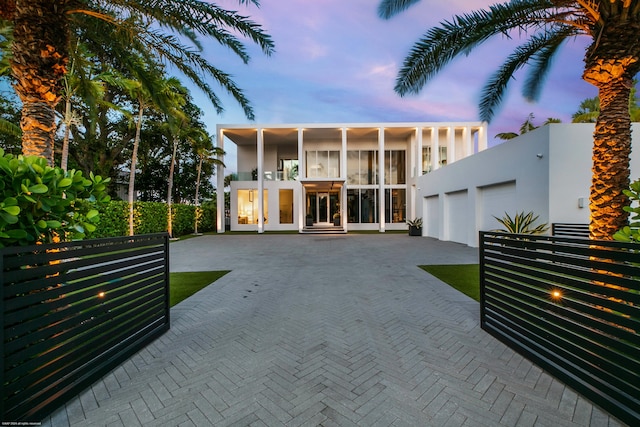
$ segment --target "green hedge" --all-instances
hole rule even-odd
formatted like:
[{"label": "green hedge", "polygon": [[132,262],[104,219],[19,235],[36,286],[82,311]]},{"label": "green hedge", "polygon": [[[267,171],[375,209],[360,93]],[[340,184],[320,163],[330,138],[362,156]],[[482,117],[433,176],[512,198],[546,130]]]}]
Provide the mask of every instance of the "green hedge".
[{"label": "green hedge", "polygon": [[[142,234],[164,232],[168,230],[167,223],[168,213],[167,204],[159,202],[134,202],[134,234]],[[128,235],[128,203],[124,201],[112,201],[100,208],[100,221],[97,225],[97,229],[91,237],[115,237]],[[174,238],[180,236],[194,232],[194,225],[196,210],[194,205],[172,204],[172,211],[173,220],[172,225]],[[208,202],[198,209],[200,219],[198,225],[198,232],[215,231],[216,215],[215,203]]]},{"label": "green hedge", "polygon": [[120,201],[112,200],[109,204],[101,206],[99,209],[100,215],[100,220],[95,231],[92,236],[97,238],[104,237],[109,237],[124,236],[128,235],[128,203],[124,201]]},{"label": "green hedge", "polygon": [[196,207],[191,205],[172,204],[172,230],[174,236],[178,236],[193,233],[194,231]]}]

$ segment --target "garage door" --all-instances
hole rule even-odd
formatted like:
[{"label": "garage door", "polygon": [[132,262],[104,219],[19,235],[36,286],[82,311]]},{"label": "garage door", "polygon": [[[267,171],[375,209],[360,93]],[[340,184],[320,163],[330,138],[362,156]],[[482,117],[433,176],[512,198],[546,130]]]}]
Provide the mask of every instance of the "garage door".
[{"label": "garage door", "polygon": [[445,210],[446,214],[446,220],[445,222],[447,229],[446,239],[451,241],[468,244],[469,217],[468,206],[468,192],[465,190],[446,194],[446,206]]},{"label": "garage door", "polygon": [[514,180],[510,182],[493,185],[481,188],[480,195],[480,230],[487,231],[497,229],[502,227],[494,217],[502,218],[506,212],[513,217],[516,207],[516,184]]},{"label": "garage door", "polygon": [[440,221],[439,208],[439,198],[436,194],[435,196],[426,197],[424,198],[423,213],[423,234],[430,237],[439,238],[439,225]]}]

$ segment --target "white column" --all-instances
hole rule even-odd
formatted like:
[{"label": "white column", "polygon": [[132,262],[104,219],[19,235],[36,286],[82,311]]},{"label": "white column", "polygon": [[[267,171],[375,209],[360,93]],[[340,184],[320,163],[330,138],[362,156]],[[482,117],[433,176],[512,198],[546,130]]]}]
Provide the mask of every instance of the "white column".
[{"label": "white column", "polygon": [[447,164],[454,163],[457,159],[456,147],[455,138],[455,128],[451,125],[448,130],[447,153]]},{"label": "white column", "polygon": [[[305,213],[304,215],[306,200],[306,192],[304,186],[300,183],[300,198],[298,202],[298,218],[299,232],[302,232],[306,222]],[[303,174],[305,170],[305,164],[303,146],[303,130],[300,128],[298,128],[298,179],[299,183],[303,177]]]},{"label": "white column", "polygon": [[386,171],[384,170],[385,146],[385,137],[384,128],[380,127],[378,131],[378,141],[379,145],[378,150],[378,176],[379,182],[378,193],[378,209],[379,213],[378,217],[379,223],[379,232],[385,232],[385,196],[384,189],[385,175]]},{"label": "white column", "polygon": [[[224,186],[224,180],[225,168],[223,164],[219,164],[216,166],[217,180],[216,196],[217,202],[216,217],[217,233],[225,233],[225,209]],[[218,129],[217,141],[217,145],[222,151],[224,148],[224,132],[222,129]],[[224,161],[224,154],[220,160]]]},{"label": "white column", "polygon": [[422,157],[423,147],[423,128],[419,126],[416,130],[416,143],[417,147],[416,148],[417,154],[415,163],[417,168],[417,172],[416,176],[423,176],[423,161]]},{"label": "white column", "polygon": [[263,129],[258,127],[257,132],[257,153],[258,185],[258,233],[264,233],[264,152]]},{"label": "white column", "polygon": [[487,149],[488,145],[487,138],[487,123],[483,122],[481,127],[478,130],[478,152],[482,151]]},{"label": "white column", "polygon": [[433,171],[439,168],[440,157],[439,148],[440,144],[439,143],[439,127],[433,127],[432,130],[431,154],[431,159],[432,165],[431,170]]},{"label": "white column", "polygon": [[466,157],[471,156],[474,152],[472,133],[470,126],[466,126],[463,131],[464,144],[465,148],[464,157]]},{"label": "white column", "polygon": [[343,230],[347,231],[346,208],[347,192],[346,188],[347,166],[347,129],[343,127],[341,130],[342,142],[342,147],[340,159],[341,163],[340,166],[340,178],[344,180],[340,192],[340,223]]}]

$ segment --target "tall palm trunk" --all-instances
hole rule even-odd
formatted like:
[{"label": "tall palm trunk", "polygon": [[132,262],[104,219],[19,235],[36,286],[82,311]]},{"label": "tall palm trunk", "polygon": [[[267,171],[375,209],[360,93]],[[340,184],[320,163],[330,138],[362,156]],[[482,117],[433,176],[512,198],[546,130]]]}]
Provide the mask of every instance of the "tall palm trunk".
[{"label": "tall palm trunk", "polygon": [[14,87],[23,105],[20,125],[23,131],[22,142],[22,150],[24,155],[36,155],[45,157],[50,165],[54,164],[55,107],[60,98],[61,88],[61,80],[65,73],[68,59],[68,49],[69,31],[66,11],[69,0],[15,0],[12,72],[15,79]]},{"label": "tall palm trunk", "polygon": [[195,208],[196,206],[195,213],[194,234],[198,234],[198,223],[199,217],[198,213],[199,207],[199,189],[202,166],[204,158],[204,154],[199,154],[199,160],[197,168],[196,188],[195,191]]},{"label": "tall palm trunk", "polygon": [[71,100],[68,96],[65,101],[65,113],[63,121],[65,127],[64,132],[60,166],[63,170],[67,171],[69,148],[69,143],[71,127],[73,121],[71,107]]},{"label": "tall palm trunk", "polygon": [[129,235],[134,236],[134,200],[135,178],[135,173],[137,161],[137,155],[140,138],[142,120],[143,118],[144,106],[141,100],[139,106],[138,119],[136,125],[136,130],[132,155],[129,181],[128,194],[129,216]]},{"label": "tall palm trunk", "polygon": [[590,196],[590,207],[591,211],[590,232],[592,239],[611,240],[614,233],[627,224],[628,214],[622,209],[630,204],[628,197],[622,192],[630,186],[629,158],[631,151],[631,123],[629,111],[629,96],[633,85],[632,80],[640,69],[640,46],[637,42],[637,38],[640,33],[640,24],[627,22],[605,27],[600,36],[586,52],[584,79],[598,88],[600,101],[600,113],[596,122],[594,134],[592,181]]},{"label": "tall palm trunk", "polygon": [[167,206],[168,204],[168,232],[170,237],[173,237],[172,230],[172,197],[173,181],[175,165],[176,156],[178,144],[178,138],[174,136],[173,144],[173,148],[170,166],[168,181]]}]

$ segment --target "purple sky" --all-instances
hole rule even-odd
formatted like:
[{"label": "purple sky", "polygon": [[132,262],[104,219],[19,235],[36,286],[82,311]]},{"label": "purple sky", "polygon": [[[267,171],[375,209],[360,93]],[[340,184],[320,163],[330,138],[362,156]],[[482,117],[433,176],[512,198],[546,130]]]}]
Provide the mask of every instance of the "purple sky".
[{"label": "purple sky", "polygon": [[[215,46],[206,47],[205,54],[216,66],[233,75],[236,84],[243,89],[254,107],[257,123],[379,122],[448,121],[477,121],[480,91],[489,77],[520,42],[516,40],[497,39],[484,45],[469,56],[457,59],[446,68],[417,95],[400,97],[392,90],[398,70],[412,46],[427,29],[454,15],[484,7],[497,2],[488,0],[449,0],[445,2],[424,1],[388,21],[377,17],[378,0],[261,0],[261,8],[239,6],[237,0],[220,0],[217,4],[249,16],[258,23],[273,37],[277,53],[267,58],[253,45],[248,45],[253,60],[246,66],[230,52]],[[526,75],[520,74],[511,84],[508,96],[489,127],[490,146],[500,141],[493,138],[497,132],[516,131],[531,112],[536,116],[535,123],[540,124],[550,116],[568,122],[582,100],[597,95],[596,89],[581,79],[584,50],[589,40],[585,37],[564,45],[552,68],[539,101],[532,105],[522,98],[521,87]],[[194,92],[195,99],[206,112],[205,118],[212,134],[216,125],[249,123],[233,98],[222,96],[226,113],[217,116],[204,97]]]}]

